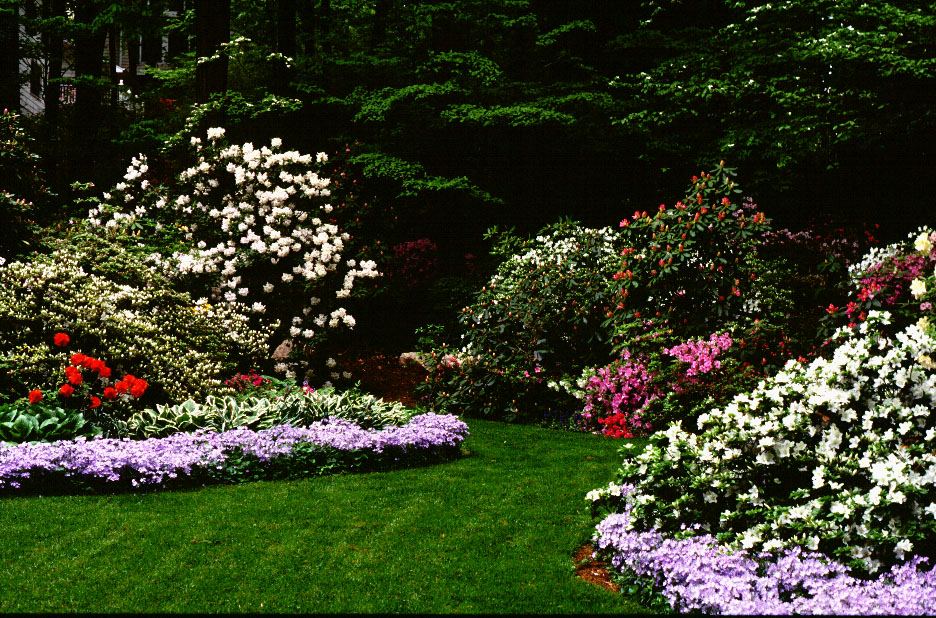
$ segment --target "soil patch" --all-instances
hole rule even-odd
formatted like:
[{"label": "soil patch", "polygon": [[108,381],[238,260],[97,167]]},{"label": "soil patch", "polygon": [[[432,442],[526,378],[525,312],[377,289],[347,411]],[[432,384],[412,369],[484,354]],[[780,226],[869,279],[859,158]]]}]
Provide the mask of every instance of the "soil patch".
[{"label": "soil patch", "polygon": [[417,385],[424,382],[429,373],[418,364],[401,365],[398,354],[379,352],[346,352],[335,355],[339,370],[349,372],[352,376],[352,381],[360,381],[361,389],[389,401],[398,401],[408,406],[419,405],[414,391]]},{"label": "soil patch", "polygon": [[590,583],[618,593],[620,592],[620,587],[611,580],[610,573],[607,567],[608,563],[604,561],[591,558],[594,550],[591,544],[584,544],[575,553],[573,559],[575,566],[575,572],[576,576]]}]

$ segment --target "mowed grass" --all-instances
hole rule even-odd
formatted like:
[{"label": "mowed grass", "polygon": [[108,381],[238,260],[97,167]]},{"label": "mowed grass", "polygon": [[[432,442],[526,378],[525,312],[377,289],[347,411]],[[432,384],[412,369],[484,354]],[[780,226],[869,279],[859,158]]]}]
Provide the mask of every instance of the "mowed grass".
[{"label": "mowed grass", "polygon": [[619,439],[469,419],[471,435],[465,442],[467,456],[445,464],[411,469],[143,494],[3,498],[0,502],[0,612],[264,612],[343,613],[348,612],[467,613],[644,613],[647,608],[574,577],[572,554],[591,534],[584,493],[608,482],[619,463]]}]

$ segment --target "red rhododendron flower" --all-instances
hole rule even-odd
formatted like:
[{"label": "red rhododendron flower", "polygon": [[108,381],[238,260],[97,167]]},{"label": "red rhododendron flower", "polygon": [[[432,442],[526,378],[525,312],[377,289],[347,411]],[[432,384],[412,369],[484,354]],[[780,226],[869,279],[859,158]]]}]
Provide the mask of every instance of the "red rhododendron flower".
[{"label": "red rhododendron flower", "polygon": [[89,399],[91,400],[91,404],[89,407],[92,409],[100,406],[102,402],[101,401],[98,397],[93,396]]},{"label": "red rhododendron flower", "polygon": [[63,347],[67,345],[71,341],[68,335],[64,333],[55,333],[53,340],[55,345],[59,347]]},{"label": "red rhododendron flower", "polygon": [[70,383],[74,385],[80,385],[83,381],[83,377],[79,370],[74,367],[70,366],[65,368],[65,373],[67,378]]},{"label": "red rhododendron flower", "polygon": [[129,392],[133,397],[138,398],[142,396],[147,388],[148,384],[145,380],[137,379],[133,383],[130,387]]},{"label": "red rhododendron flower", "polygon": [[105,399],[109,400],[113,400],[117,398],[118,392],[112,387],[106,387],[103,391],[102,395]]},{"label": "red rhododendron flower", "polygon": [[59,392],[63,397],[70,397],[74,393],[74,389],[70,384],[65,384],[60,387]]},{"label": "red rhododendron flower", "polygon": [[71,364],[75,366],[82,366],[85,362],[88,357],[85,355],[80,353],[76,353],[71,355],[70,360]]},{"label": "red rhododendron flower", "polygon": [[37,389],[33,389],[28,395],[28,399],[31,404],[38,403],[43,397],[43,393]]},{"label": "red rhododendron flower", "polygon": [[102,378],[107,378],[111,376],[111,369],[105,365],[104,365],[97,371],[99,376]]}]

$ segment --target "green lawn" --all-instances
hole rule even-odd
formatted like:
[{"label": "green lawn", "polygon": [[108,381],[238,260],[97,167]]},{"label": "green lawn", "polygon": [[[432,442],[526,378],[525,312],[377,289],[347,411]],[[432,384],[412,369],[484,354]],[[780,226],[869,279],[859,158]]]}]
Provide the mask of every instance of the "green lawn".
[{"label": "green lawn", "polygon": [[6,498],[0,501],[0,528],[5,533],[0,552],[0,612],[195,612],[620,613],[647,612],[645,608],[618,595],[583,582],[573,575],[572,552],[591,535],[584,493],[609,481],[618,464],[620,440],[533,427],[469,420],[472,436],[464,443],[468,456],[445,464],[413,469],[143,494]]}]

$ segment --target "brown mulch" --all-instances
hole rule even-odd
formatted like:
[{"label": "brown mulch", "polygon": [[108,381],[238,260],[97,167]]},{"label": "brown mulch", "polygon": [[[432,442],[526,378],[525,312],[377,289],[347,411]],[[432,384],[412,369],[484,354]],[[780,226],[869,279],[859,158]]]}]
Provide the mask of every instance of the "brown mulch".
[{"label": "brown mulch", "polygon": [[[349,352],[337,355],[338,370],[350,372],[354,381],[360,381],[361,389],[387,400],[399,401],[408,406],[418,405],[413,391],[417,384],[424,382],[428,373],[425,369],[418,365],[411,364],[404,366],[399,362],[399,355],[387,353],[377,353]],[[614,592],[620,592],[620,588],[611,580],[606,561],[592,559],[593,548],[590,544],[586,544],[577,549],[573,557],[576,576],[590,583]]]},{"label": "brown mulch", "polygon": [[352,373],[351,381],[360,381],[361,389],[389,401],[399,401],[405,405],[414,406],[418,403],[414,393],[416,385],[425,381],[428,372],[419,365],[400,366],[399,355],[379,352],[372,353],[349,352],[336,355],[339,370]]},{"label": "brown mulch", "polygon": [[575,574],[582,579],[594,585],[596,585],[617,593],[620,592],[620,587],[612,581],[607,567],[608,563],[604,561],[593,559],[592,554],[594,550],[591,544],[584,544],[575,553],[573,559],[575,566]]}]

